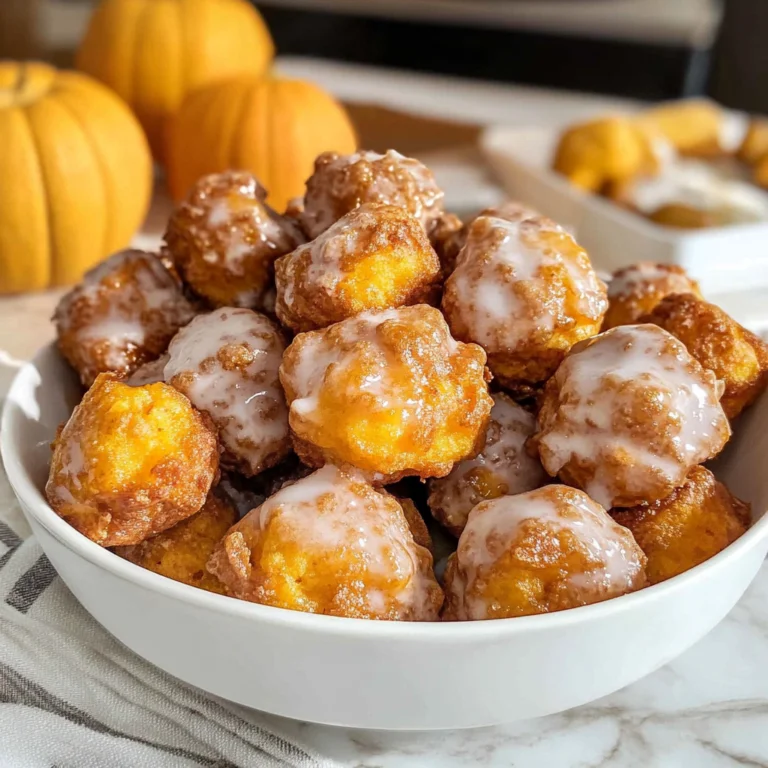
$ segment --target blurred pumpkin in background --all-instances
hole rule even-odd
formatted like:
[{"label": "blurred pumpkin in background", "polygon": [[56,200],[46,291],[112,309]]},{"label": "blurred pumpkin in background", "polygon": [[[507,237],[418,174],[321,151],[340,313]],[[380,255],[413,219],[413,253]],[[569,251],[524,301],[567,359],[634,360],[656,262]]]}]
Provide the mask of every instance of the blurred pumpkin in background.
[{"label": "blurred pumpkin in background", "polygon": [[145,217],[152,190],[152,162],[145,136],[128,107],[107,88],[80,73],[60,71],[41,63],[0,62],[0,294],[76,283],[84,271],[114,251],[127,245]]},{"label": "blurred pumpkin in background", "polygon": [[274,54],[274,46],[269,32],[257,10],[246,0],[102,0],[95,10],[76,57],[78,68],[108,85],[131,106],[145,130],[156,159],[163,162],[163,137],[167,118],[177,110],[187,93],[210,82],[243,73],[261,75],[268,69]]},{"label": "blurred pumpkin in background", "polygon": [[312,83],[276,77],[257,78],[241,77],[209,86],[191,94],[169,124],[167,151],[167,171],[170,190],[176,200],[182,199],[197,179],[206,174],[232,169],[252,171],[269,191],[268,203],[282,211],[291,198],[303,195],[306,179],[311,175],[317,155],[324,151],[353,152],[357,144],[354,128],[344,108],[330,95]]}]

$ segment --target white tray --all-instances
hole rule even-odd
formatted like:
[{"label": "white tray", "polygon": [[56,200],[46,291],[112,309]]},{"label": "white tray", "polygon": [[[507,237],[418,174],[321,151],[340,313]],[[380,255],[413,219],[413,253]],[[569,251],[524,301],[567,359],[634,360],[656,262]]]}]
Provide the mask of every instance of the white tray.
[{"label": "white tray", "polygon": [[705,295],[768,286],[768,223],[746,224],[714,229],[681,231],[659,226],[600,197],[575,188],[563,177],[551,170],[551,160],[560,131],[559,127],[529,128],[491,127],[484,132],[481,142],[483,152],[510,195],[536,208],[559,223],[572,229],[599,269],[611,270],[645,260],[681,265],[698,280]]}]

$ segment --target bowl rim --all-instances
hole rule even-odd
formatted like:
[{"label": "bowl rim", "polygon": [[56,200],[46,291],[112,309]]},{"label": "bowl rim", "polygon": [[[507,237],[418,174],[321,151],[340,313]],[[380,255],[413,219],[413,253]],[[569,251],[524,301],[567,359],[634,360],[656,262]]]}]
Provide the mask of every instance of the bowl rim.
[{"label": "bowl rim", "polygon": [[16,374],[6,396],[0,421],[0,452],[9,482],[24,512],[73,554],[125,581],[194,607],[303,631],[328,634],[378,637],[398,641],[449,642],[499,638],[508,634],[554,630],[633,610],[635,606],[658,600],[684,589],[708,575],[712,578],[730,562],[744,555],[768,537],[768,510],[764,512],[742,536],[710,559],[669,580],[605,601],[551,613],[491,620],[458,622],[397,622],[322,615],[263,605],[209,592],[171,579],[143,568],[122,558],[92,541],[77,531],[56,514],[25,469],[18,450],[20,431],[14,425],[24,413],[19,398],[35,376],[41,381],[40,368],[52,356],[60,357],[54,342],[40,349]]}]

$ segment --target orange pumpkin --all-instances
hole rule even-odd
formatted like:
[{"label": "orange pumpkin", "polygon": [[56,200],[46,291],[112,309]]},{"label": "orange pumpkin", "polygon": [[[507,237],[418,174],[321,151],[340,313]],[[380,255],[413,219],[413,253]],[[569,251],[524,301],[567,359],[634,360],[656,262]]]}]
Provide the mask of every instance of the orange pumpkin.
[{"label": "orange pumpkin", "polygon": [[146,131],[155,157],[162,162],[164,127],[167,117],[175,112],[187,93],[210,82],[243,73],[261,75],[267,70],[274,55],[274,48],[269,32],[260,15],[247,0],[102,0],[93,15],[77,56],[77,67],[110,86],[132,107]]},{"label": "orange pumpkin", "polygon": [[147,142],[138,122],[124,103],[108,89],[82,74],[57,70],[42,63],[0,62],[0,199],[0,294],[74,283],[84,271],[114,251],[127,245],[146,214],[152,190],[152,162]]},{"label": "orange pumpkin", "polygon": [[269,191],[268,203],[282,211],[291,198],[303,195],[305,182],[312,172],[316,156],[325,150],[349,153],[356,149],[356,136],[346,111],[335,99],[318,87],[308,82],[273,77],[263,78],[241,77],[204,88],[190,95],[169,124],[167,155],[167,170],[170,189],[175,199],[181,199],[198,178],[206,174],[231,169],[249,170],[254,173]]}]

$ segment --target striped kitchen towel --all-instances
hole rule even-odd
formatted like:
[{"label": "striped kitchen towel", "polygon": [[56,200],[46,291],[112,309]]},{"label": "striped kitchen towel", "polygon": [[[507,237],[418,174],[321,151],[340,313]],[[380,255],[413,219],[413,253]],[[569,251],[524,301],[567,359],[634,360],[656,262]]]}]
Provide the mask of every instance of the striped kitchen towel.
[{"label": "striped kitchen towel", "polygon": [[[3,471],[0,466],[0,768],[172,768],[193,766],[266,768],[276,766],[318,767],[338,765],[306,749],[295,737],[298,725],[220,701],[180,682],[139,658],[117,641],[85,612],[57,575],[30,532]],[[0,353],[0,387],[6,392],[15,363]]]}]

